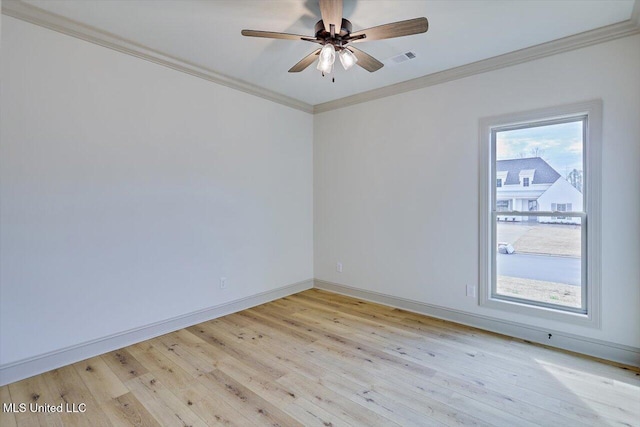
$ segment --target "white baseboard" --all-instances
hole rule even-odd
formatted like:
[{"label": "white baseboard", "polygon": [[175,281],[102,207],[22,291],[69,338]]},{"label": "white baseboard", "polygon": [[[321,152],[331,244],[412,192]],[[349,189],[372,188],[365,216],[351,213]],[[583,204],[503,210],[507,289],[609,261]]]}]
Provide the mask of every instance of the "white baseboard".
[{"label": "white baseboard", "polygon": [[[633,366],[640,366],[640,348],[633,347],[530,326],[442,307],[325,281],[308,279],[304,281],[229,302],[101,338],[14,362],[0,366],[0,386],[7,384],[143,341],[177,330],[249,308],[309,289],[313,287],[426,315],[530,341]],[[552,338],[548,339],[548,334],[552,334]]]},{"label": "white baseboard", "polygon": [[6,364],[0,366],[0,386],[7,384],[102,354],[193,325],[239,311],[312,288],[313,279],[307,280],[222,304],[129,330],[25,359]]},{"label": "white baseboard", "polygon": [[413,312],[517,338],[583,354],[628,365],[640,367],[640,348],[628,346],[557,331],[539,328],[523,324],[470,313],[371,291],[364,290],[341,284],[315,279],[314,286],[316,288]]}]

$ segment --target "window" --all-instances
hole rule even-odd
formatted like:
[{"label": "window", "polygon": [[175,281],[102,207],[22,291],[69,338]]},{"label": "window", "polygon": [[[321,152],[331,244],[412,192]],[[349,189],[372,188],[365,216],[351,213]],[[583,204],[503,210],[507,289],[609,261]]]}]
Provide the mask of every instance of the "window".
[{"label": "window", "polygon": [[[481,123],[481,137],[480,278],[480,305],[599,327],[600,287],[600,157],[601,101],[566,106],[484,119]],[[496,188],[485,183],[496,182],[496,176],[505,172],[522,175],[522,186],[509,190],[509,199],[498,199]],[[515,250],[514,254],[499,250],[498,245],[511,245]],[[531,170],[535,170],[536,186],[531,188]],[[527,211],[535,211],[535,216],[528,215]]]},{"label": "window", "polygon": [[498,178],[497,181],[497,187],[502,187],[502,179]]},{"label": "window", "polygon": [[509,211],[509,200],[499,200],[497,201],[496,202],[496,211]]},{"label": "window", "polygon": [[[551,206],[551,210],[555,212],[565,212],[572,211],[572,204],[570,203],[552,203]],[[556,216],[551,218],[560,219],[567,219],[567,217],[563,216]]]}]

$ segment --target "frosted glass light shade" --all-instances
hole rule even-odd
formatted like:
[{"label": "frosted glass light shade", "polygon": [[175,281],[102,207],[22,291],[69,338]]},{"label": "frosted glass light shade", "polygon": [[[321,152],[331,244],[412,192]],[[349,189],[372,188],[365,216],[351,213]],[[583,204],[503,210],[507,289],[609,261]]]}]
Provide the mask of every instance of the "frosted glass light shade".
[{"label": "frosted glass light shade", "polygon": [[333,70],[334,64],[328,63],[320,63],[319,61],[317,68],[318,70],[322,71],[323,74],[329,74],[333,72]]},{"label": "frosted glass light shade", "polygon": [[331,73],[333,69],[333,65],[335,61],[335,47],[331,44],[327,44],[322,47],[320,54],[318,62],[317,69],[320,70],[326,74]]},{"label": "frosted glass light shade", "polygon": [[356,64],[358,60],[357,58],[352,52],[345,48],[340,51],[339,55],[341,64],[345,70],[348,70]]}]

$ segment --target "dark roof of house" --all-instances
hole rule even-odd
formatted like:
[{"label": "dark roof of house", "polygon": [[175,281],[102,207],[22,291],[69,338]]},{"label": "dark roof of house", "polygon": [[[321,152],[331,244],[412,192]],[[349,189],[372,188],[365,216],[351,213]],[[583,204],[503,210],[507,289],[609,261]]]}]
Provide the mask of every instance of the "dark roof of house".
[{"label": "dark roof of house", "polygon": [[498,160],[496,163],[497,171],[503,172],[506,171],[508,172],[504,185],[516,185],[520,183],[519,177],[520,171],[534,169],[535,171],[532,184],[552,184],[560,177],[559,173],[540,157],[533,157],[529,158],[523,158],[504,160]]}]

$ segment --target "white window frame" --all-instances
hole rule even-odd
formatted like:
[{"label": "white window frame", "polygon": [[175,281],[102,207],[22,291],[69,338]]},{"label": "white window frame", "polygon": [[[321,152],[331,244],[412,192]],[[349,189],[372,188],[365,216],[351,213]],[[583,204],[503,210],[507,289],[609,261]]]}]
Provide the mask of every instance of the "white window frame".
[{"label": "white window frame", "polygon": [[[537,317],[599,328],[601,324],[601,175],[602,100],[594,100],[579,103],[485,118],[481,119],[479,128],[480,156],[479,215],[480,219],[479,236],[479,305],[487,307]],[[583,220],[583,279],[586,285],[582,296],[583,300],[584,312],[577,312],[562,308],[528,304],[524,301],[516,301],[492,297],[492,286],[495,280],[496,240],[496,231],[493,211],[496,194],[495,148],[492,143],[492,133],[495,129],[544,122],[558,121],[581,116],[586,117],[583,153],[584,176],[583,193],[585,214]],[[530,212],[522,212],[522,216],[528,216]]]}]

